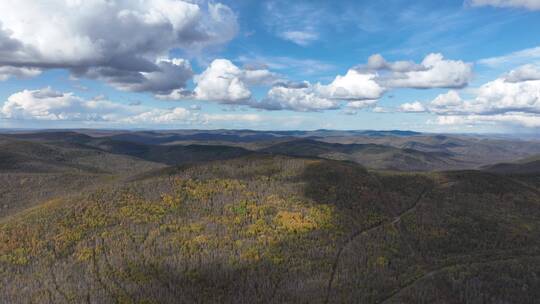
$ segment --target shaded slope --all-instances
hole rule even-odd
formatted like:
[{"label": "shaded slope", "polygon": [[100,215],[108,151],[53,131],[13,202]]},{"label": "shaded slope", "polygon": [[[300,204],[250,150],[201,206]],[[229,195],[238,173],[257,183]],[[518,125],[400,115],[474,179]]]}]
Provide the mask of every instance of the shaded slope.
[{"label": "shaded slope", "polygon": [[4,172],[52,173],[54,172],[77,171],[86,171],[94,173],[102,172],[100,168],[84,165],[79,159],[85,157],[97,155],[97,151],[73,148],[65,148],[49,144],[13,139],[0,140],[0,169]]},{"label": "shaded slope", "polygon": [[527,175],[532,174],[540,174],[540,156],[536,155],[538,156],[528,157],[528,158],[511,163],[502,163],[483,167],[482,170],[489,172],[497,173],[502,174]]},{"label": "shaded slope", "polygon": [[124,141],[120,141],[108,139],[94,140],[91,145],[109,153],[127,155],[150,161],[159,162],[171,165],[177,164],[215,160],[228,159],[255,153],[239,147],[204,145],[150,145]]},{"label": "shaded slope", "polygon": [[455,160],[452,154],[443,152],[424,152],[411,149],[401,149],[389,146],[370,144],[346,144],[330,143],[312,140],[303,139],[280,143],[258,151],[269,153],[305,157],[318,157],[341,160],[348,160],[356,162],[370,168],[410,171],[410,170],[417,171],[452,169],[463,165],[462,163]]},{"label": "shaded slope", "polygon": [[[122,156],[109,153],[84,144],[61,141],[32,141],[8,138],[10,139],[0,139],[0,170],[7,172],[45,173],[64,172],[68,171],[73,172],[101,173],[118,174],[129,174],[135,171],[146,170],[150,168],[153,164],[127,156]],[[134,166],[137,162],[138,168]]]},{"label": "shaded slope", "polygon": [[353,144],[375,144],[389,146],[402,149],[412,149],[424,152],[435,152],[448,153],[453,155],[453,159],[460,163],[459,168],[464,169],[476,168],[485,165],[501,162],[510,162],[533,155],[540,153],[540,142],[536,141],[527,141],[512,139],[498,139],[485,136],[445,135],[435,135],[421,134],[423,135],[403,136],[377,136],[375,137],[363,136],[329,137],[323,138],[321,140],[334,143]]},{"label": "shaded slope", "polygon": [[162,134],[153,132],[139,132],[118,134],[109,137],[110,139],[145,144],[163,144],[175,142],[188,141],[215,142],[215,141],[224,142],[253,142],[277,138],[279,136],[267,133],[261,133],[251,132],[254,134],[245,134],[227,131],[224,131],[225,134],[219,133],[198,132],[193,134],[184,134],[166,133]]},{"label": "shaded slope", "polygon": [[[34,133],[10,134],[0,138],[0,144],[6,154],[4,158],[15,158],[14,153],[26,158],[25,162],[29,159],[41,160],[45,163],[64,165],[83,165],[82,158],[98,155],[124,155],[158,163],[171,164],[176,164],[233,158],[254,153],[242,148],[219,145],[162,145],[142,143],[137,141],[161,142],[161,138],[170,136],[152,132],[124,133],[116,135],[101,137],[94,137],[74,132],[38,132]],[[106,165],[112,170],[120,169]],[[100,162],[93,165],[99,168]],[[127,140],[119,140],[114,138],[123,138]],[[139,141],[138,138],[146,138]]]},{"label": "shaded slope", "polygon": [[163,165],[135,158],[130,156],[112,154],[87,146],[65,142],[31,141],[7,138],[0,138],[0,218],[40,203],[50,198],[79,193],[84,190],[123,179],[136,173],[162,167]]},{"label": "shaded slope", "polygon": [[3,134],[2,137],[8,138],[28,141],[51,142],[59,142],[82,143],[86,143],[92,140],[94,138],[87,135],[72,131],[37,131],[35,132],[26,132],[7,134]]}]

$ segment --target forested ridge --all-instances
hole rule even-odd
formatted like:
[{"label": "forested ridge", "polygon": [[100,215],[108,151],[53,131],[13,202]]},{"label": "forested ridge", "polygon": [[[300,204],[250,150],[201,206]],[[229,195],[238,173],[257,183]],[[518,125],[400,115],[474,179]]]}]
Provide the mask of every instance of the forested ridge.
[{"label": "forested ridge", "polygon": [[7,303],[454,303],[534,303],[540,296],[540,199],[538,178],[533,175],[501,175],[477,171],[431,172],[417,173],[368,170],[352,162],[270,155],[248,155],[232,159],[153,169],[150,174],[137,174],[136,178],[114,180],[68,196],[61,195],[4,219],[0,224],[0,302]]}]

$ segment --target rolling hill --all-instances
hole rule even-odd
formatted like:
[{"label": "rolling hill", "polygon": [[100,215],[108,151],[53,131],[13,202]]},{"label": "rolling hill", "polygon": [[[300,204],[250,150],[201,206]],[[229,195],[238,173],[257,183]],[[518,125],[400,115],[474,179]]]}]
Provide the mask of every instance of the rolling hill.
[{"label": "rolling hill", "polygon": [[98,139],[88,144],[92,147],[98,148],[109,153],[116,154],[127,155],[150,161],[159,162],[170,165],[206,161],[213,160],[228,159],[246,155],[253,154],[251,151],[238,147],[221,146],[211,145],[153,145],[124,141],[112,140],[108,139]]},{"label": "rolling hill", "polygon": [[465,165],[462,169],[470,169],[501,162],[509,162],[539,154],[540,152],[540,141],[536,140],[522,140],[513,138],[503,139],[492,137],[469,135],[420,134],[411,136],[350,136],[326,137],[319,140],[332,143],[353,144],[375,144],[389,146],[404,149],[412,149],[424,152],[439,152],[452,154],[455,160],[460,162]]},{"label": "rolling hill", "polygon": [[347,144],[329,143],[307,139],[299,139],[291,141],[282,142],[260,150],[260,152],[305,157],[318,157],[339,160],[347,160],[356,162],[370,168],[377,169],[411,171],[424,171],[450,169],[466,167],[466,163],[455,160],[453,154],[446,152],[426,152],[408,148],[402,149],[388,146],[373,144]]},{"label": "rolling hill", "polygon": [[540,174],[540,155],[535,155],[537,156],[530,157],[510,163],[502,163],[486,166],[482,168],[485,171],[496,173],[505,174],[521,175],[534,174]]},{"label": "rolling hill", "polygon": [[4,138],[0,138],[0,200],[0,217],[20,211],[54,197],[75,193],[90,188],[109,183],[113,180],[126,178],[132,175],[152,169],[163,167],[163,164],[151,162],[125,155],[111,154],[92,147],[60,141],[56,137],[52,142],[40,136],[38,141],[28,141],[29,138],[22,139]]},{"label": "rolling hill", "polygon": [[11,134],[0,136],[0,199],[0,216],[6,216],[33,206],[47,199],[109,184],[113,180],[124,180],[141,173],[164,166],[233,158],[255,153],[242,148],[235,147],[204,145],[153,145],[114,140],[107,137],[94,137],[74,132],[37,132],[31,133]]},{"label": "rolling hill", "polygon": [[534,274],[540,271],[540,194],[530,190],[540,185],[515,182],[512,178],[476,171],[425,173],[370,172],[355,163],[330,160],[251,155],[230,160],[210,162],[176,168],[129,183],[113,184],[73,196],[50,200],[35,208],[18,214],[0,223],[0,301],[8,303],[26,303],[34,301],[45,303],[162,303],[166,302],[233,303],[337,303],[350,302],[373,303],[413,303],[426,302],[449,303],[480,302],[486,299],[493,303],[515,302],[528,303],[539,297],[540,279]]}]

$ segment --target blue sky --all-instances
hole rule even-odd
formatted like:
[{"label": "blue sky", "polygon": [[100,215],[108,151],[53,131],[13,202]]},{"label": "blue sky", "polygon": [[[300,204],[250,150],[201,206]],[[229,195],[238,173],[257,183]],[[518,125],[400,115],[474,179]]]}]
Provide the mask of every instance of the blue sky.
[{"label": "blue sky", "polygon": [[30,0],[7,0],[0,3],[0,128],[105,128],[154,129],[192,128],[307,129],[404,129],[433,132],[538,133],[540,127],[540,0],[394,1],[269,1],[232,0],[212,1],[149,0],[136,2],[124,0],[49,0],[38,3]]}]

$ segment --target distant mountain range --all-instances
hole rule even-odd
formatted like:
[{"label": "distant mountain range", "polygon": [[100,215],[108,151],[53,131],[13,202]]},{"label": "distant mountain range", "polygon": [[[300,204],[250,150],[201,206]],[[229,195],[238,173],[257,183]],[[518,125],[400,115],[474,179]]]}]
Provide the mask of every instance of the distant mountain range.
[{"label": "distant mountain range", "polygon": [[271,131],[225,130],[200,131],[194,130],[166,131],[148,131],[132,132],[88,130],[83,133],[69,131],[4,134],[4,138],[9,138],[56,145],[65,143],[78,144],[80,149],[95,149],[105,152],[131,156],[146,160],[169,164],[175,164],[212,159],[223,159],[255,153],[281,154],[302,157],[315,157],[353,161],[372,169],[400,170],[407,171],[448,170],[478,168],[496,163],[509,162],[535,155],[540,153],[540,141],[504,140],[497,138],[457,135],[433,135],[407,131],[339,131],[327,130],[305,131]]}]

